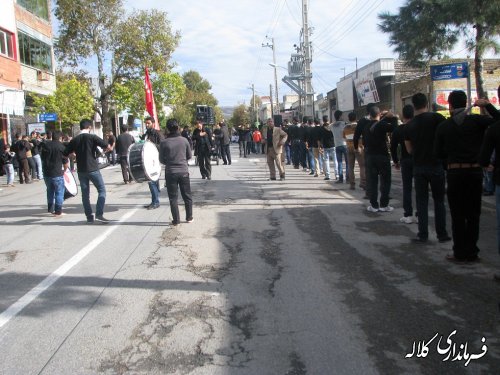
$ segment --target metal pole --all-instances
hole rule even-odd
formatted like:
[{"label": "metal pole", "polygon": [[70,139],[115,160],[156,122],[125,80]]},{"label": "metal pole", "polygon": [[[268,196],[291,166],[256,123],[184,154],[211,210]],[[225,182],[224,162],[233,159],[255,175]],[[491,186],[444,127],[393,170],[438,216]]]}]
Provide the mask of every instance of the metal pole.
[{"label": "metal pole", "polygon": [[271,109],[271,116],[274,120],[274,114],[273,101],[272,84],[270,84],[270,93]]},{"label": "metal pole", "polygon": [[308,116],[314,117],[313,108],[314,94],[311,81],[312,78],[311,63],[312,58],[311,53],[311,47],[309,39],[310,33],[308,22],[308,0],[302,0],[303,16],[303,26],[304,48],[304,86],[306,99],[305,102],[305,115]]},{"label": "metal pole", "polygon": [[471,100],[471,83],[470,70],[470,66],[469,62],[466,62],[467,66],[467,72],[468,70],[467,79],[467,105],[470,109],[472,101]]},{"label": "metal pole", "polygon": [[278,90],[277,70],[276,60],[275,49],[275,44],[274,37],[270,40],[272,40],[273,62],[274,69],[275,89],[275,94],[277,110],[277,114],[281,113],[280,112],[280,108]]}]

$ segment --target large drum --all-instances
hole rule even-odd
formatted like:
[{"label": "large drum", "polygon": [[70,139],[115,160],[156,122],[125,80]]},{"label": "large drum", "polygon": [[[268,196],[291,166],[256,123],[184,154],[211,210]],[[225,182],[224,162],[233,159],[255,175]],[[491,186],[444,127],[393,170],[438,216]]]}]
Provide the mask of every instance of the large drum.
[{"label": "large drum", "polygon": [[68,168],[63,174],[65,190],[64,195],[64,200],[76,196],[78,193],[78,187],[76,183],[76,181],[70,169]]},{"label": "large drum", "polygon": [[159,159],[159,153],[157,148],[154,143],[147,141],[144,143],[135,143],[130,146],[128,150],[128,163],[132,177],[138,182],[151,181],[158,181],[161,173],[161,165]]}]

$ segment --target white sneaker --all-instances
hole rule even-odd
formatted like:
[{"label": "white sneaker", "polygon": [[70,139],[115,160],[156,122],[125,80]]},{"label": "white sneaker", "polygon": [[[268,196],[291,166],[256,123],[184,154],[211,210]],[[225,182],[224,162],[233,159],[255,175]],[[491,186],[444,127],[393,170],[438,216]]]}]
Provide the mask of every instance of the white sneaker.
[{"label": "white sneaker", "polygon": [[394,208],[390,206],[385,206],[387,207],[380,207],[379,210],[381,212],[391,212],[395,209]]},{"label": "white sneaker", "polygon": [[374,213],[379,211],[379,209],[377,208],[375,208],[370,205],[370,206],[367,207],[367,211],[369,212],[373,212]]},{"label": "white sneaker", "polygon": [[406,217],[406,216],[402,217],[401,216],[400,221],[401,223],[410,224],[413,222],[412,217],[410,216]]}]

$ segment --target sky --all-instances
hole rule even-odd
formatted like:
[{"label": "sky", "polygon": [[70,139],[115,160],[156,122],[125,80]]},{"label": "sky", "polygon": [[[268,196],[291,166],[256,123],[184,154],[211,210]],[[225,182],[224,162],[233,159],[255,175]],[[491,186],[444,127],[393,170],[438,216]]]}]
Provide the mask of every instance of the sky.
[{"label": "sky", "polygon": [[[181,73],[191,70],[197,71],[212,84],[212,92],[222,107],[249,103],[252,95],[251,84],[255,85],[256,95],[263,96],[269,95],[269,85],[274,83],[273,55],[271,48],[261,46],[274,38],[278,79],[278,90],[280,101],[285,94],[294,92],[280,79],[288,73],[285,69],[292,53],[294,44],[299,44],[302,25],[302,0],[125,0],[126,10],[155,8],[167,12],[173,28],[181,33],[180,43],[173,55],[172,60],[176,65],[174,71]],[[309,23],[312,28],[313,57],[312,61],[313,87],[316,94],[325,94],[335,88],[340,78],[356,69],[356,57],[360,68],[379,58],[396,57],[388,43],[389,36],[379,31],[377,27],[379,13],[385,11],[396,13],[405,0],[309,0]]]}]

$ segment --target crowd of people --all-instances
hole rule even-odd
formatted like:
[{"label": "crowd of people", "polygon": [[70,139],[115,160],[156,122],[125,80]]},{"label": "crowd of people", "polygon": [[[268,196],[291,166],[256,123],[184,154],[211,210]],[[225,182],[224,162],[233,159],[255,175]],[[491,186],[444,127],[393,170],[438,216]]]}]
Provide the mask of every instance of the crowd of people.
[{"label": "crowd of people", "polygon": [[[498,250],[500,255],[500,166],[495,156],[500,146],[500,112],[486,99],[479,99],[474,104],[488,114],[471,114],[471,107],[467,107],[467,95],[462,91],[452,91],[448,98],[450,118],[429,110],[427,96],[421,92],[412,96],[412,103],[403,107],[401,118],[372,104],[368,104],[366,117],[357,120],[354,112],[346,114],[339,110],[335,111],[333,122],[324,116],[322,121],[306,118],[301,122],[295,117],[291,123],[287,120],[280,126],[275,125],[273,119],[258,127],[250,127],[242,124],[233,130],[238,134],[239,156],[245,158],[252,153],[265,155],[269,172],[269,180],[285,180],[286,165],[302,170],[314,178],[321,176],[326,180],[334,179],[336,184],[347,183],[352,191],[358,188],[365,190],[364,198],[369,200],[368,213],[391,212],[395,209],[390,205],[392,173],[393,168],[401,173],[403,215],[399,220],[405,224],[418,223],[418,234],[411,242],[422,245],[429,241],[428,212],[429,190],[433,199],[435,231],[439,242],[453,241],[453,252],[445,258],[456,263],[471,263],[479,261],[478,242],[482,195],[496,194],[498,222]],[[81,189],[83,206],[88,223],[108,223],[104,216],[106,191],[96,158],[99,148],[110,155],[111,164],[115,163],[115,153],[122,170],[123,182],[127,184],[133,182],[127,159],[128,149],[135,141],[124,125],[118,138],[109,133],[106,140],[90,133],[91,120],[81,120],[79,136],[65,140],[60,132],[44,134],[32,133],[30,137],[17,135],[14,145],[4,145],[1,159],[8,186],[14,186],[14,169],[18,170],[19,182],[28,184],[42,179],[46,182],[48,211],[56,217],[61,217],[64,192],[63,174],[75,158]],[[145,119],[146,131],[141,138],[156,145],[161,163],[166,166],[166,184],[174,225],[181,223],[177,203],[179,188],[185,204],[187,222],[193,222],[193,206],[189,179],[188,160],[196,156],[202,179],[212,180],[211,157],[221,158],[224,165],[231,165],[231,133],[224,121],[211,128],[198,120],[192,135],[188,126],[181,130],[175,118],[168,121],[165,135],[155,129],[153,117]],[[160,180],[148,182],[152,200],[144,207],[150,210],[160,207]],[[98,194],[95,217],[90,202],[90,182],[96,187]],[[451,237],[447,229],[446,198],[451,218]],[[500,274],[495,274],[495,279],[500,280]]]}]

